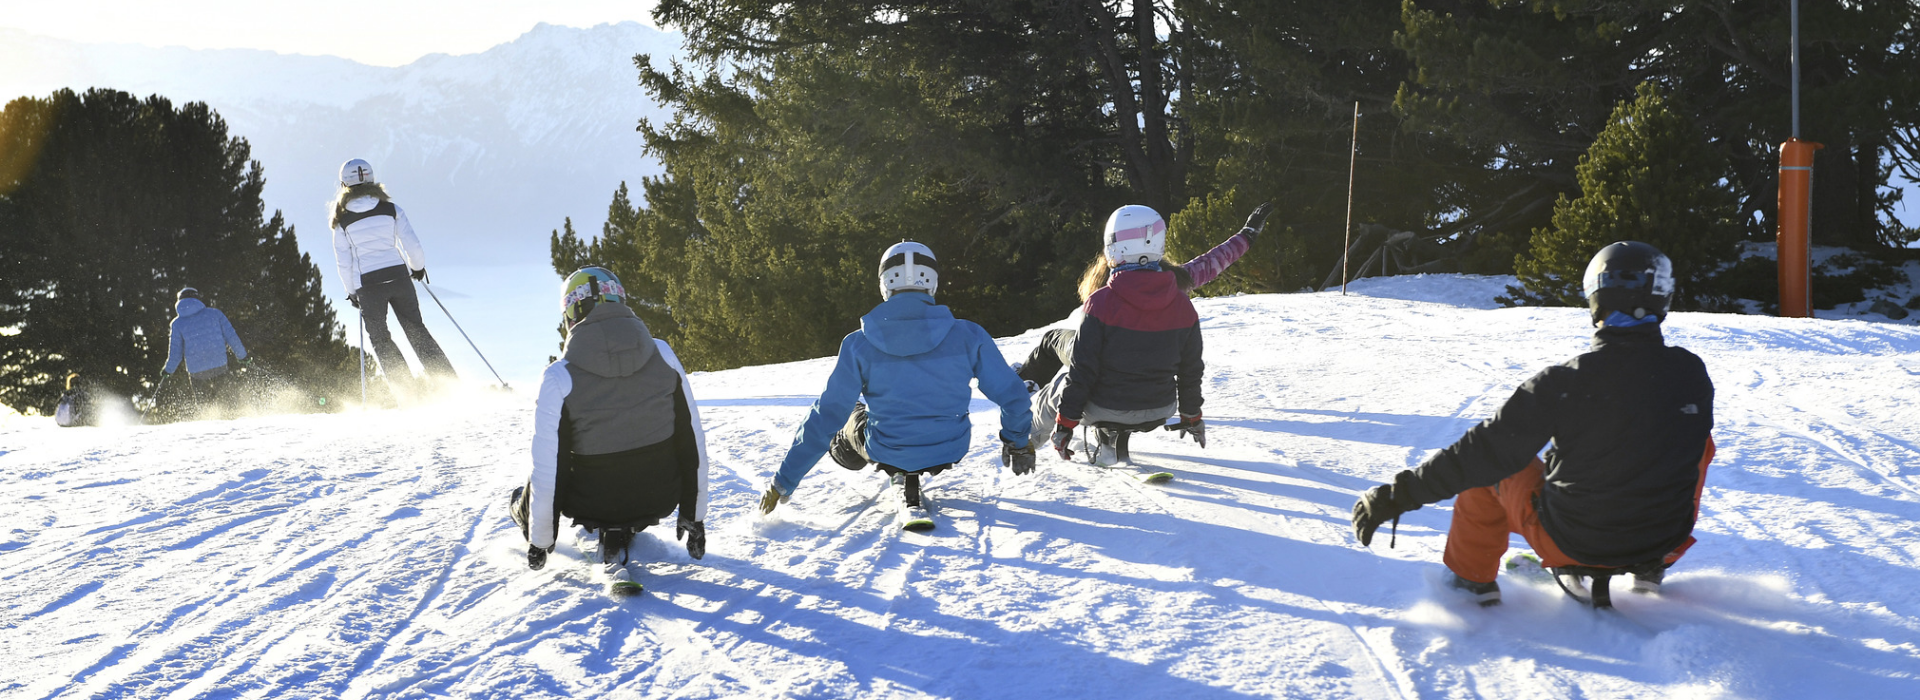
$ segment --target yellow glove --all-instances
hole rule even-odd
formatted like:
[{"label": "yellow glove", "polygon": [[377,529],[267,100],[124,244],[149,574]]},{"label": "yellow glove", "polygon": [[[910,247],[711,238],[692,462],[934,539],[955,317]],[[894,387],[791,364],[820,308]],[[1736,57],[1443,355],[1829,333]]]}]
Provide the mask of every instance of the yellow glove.
[{"label": "yellow glove", "polygon": [[779,491],[778,487],[770,484],[762,498],[759,505],[760,511],[763,515],[771,514],[779,504],[790,500],[790,496]]}]

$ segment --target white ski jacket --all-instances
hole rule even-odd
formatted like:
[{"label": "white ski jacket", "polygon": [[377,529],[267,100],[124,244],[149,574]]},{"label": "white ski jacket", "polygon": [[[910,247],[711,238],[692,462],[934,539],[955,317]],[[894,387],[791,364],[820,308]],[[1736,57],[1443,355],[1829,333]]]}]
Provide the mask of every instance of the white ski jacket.
[{"label": "white ski jacket", "polygon": [[357,293],[364,273],[404,264],[412,270],[424,269],[424,252],[404,212],[397,206],[370,196],[362,196],[348,201],[344,207],[347,213],[339,218],[340,224],[333,228],[333,241],[339,276],[348,294]]},{"label": "white ski jacket", "polygon": [[[571,434],[573,426],[563,425],[563,411],[576,388],[569,360],[562,358],[553,363],[543,372],[534,414],[534,433],[531,449],[532,472],[529,484],[528,536],[530,544],[550,550],[554,547],[557,536],[556,494],[563,433]],[[692,473],[694,496],[693,503],[678,502],[680,517],[698,521],[705,521],[709,502],[708,487],[708,456],[698,407],[682,364],[665,340],[652,339],[653,349],[678,380],[679,389],[689,414],[693,445],[697,453],[697,466]],[[661,498],[670,502],[679,501],[678,494],[662,493]],[[621,307],[627,317],[632,319],[632,313]]]}]

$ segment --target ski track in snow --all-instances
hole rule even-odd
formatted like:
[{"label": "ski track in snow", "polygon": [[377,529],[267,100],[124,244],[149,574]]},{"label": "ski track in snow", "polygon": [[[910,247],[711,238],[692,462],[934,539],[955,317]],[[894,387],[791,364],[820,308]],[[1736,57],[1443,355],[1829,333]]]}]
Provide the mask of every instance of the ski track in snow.
[{"label": "ski track in snow", "polygon": [[[1535,372],[1587,347],[1583,309],[1499,309],[1488,301],[1509,279],[1443,275],[1361,281],[1353,292],[1233,297],[1198,301],[1207,333],[1208,450],[1164,432],[1135,436],[1136,462],[1177,476],[1160,487],[1043,452],[1038,473],[1018,478],[997,467],[997,412],[976,398],[974,448],[960,466],[926,480],[939,530],[900,532],[880,475],[820,463],[787,505],[763,519],[753,509],[831,367],[830,359],[695,375],[713,463],[709,555],[696,563],[662,526],[634,541],[642,598],[614,600],[581,544],[566,536],[542,572],[524,569],[524,544],[506,515],[505,492],[526,478],[531,402],[523,397],[470,397],[418,409],[128,428],[58,430],[43,418],[0,421],[0,501],[9,515],[0,546],[0,698],[482,698],[1475,697],[1899,697],[1920,686],[1920,445],[1920,410],[1911,406],[1920,333],[1908,326],[1681,313],[1669,323],[1669,341],[1700,353],[1715,378],[1718,457],[1711,469],[1694,548],[1655,598],[1621,593],[1615,613],[1594,613],[1567,600],[1548,582],[1502,577],[1505,605],[1482,610],[1445,588],[1440,558],[1451,502],[1405,515],[1393,549],[1382,536],[1370,552],[1353,543],[1347,516],[1357,493],[1454,440]],[[1038,341],[1038,329],[1000,344],[1015,359]]]}]

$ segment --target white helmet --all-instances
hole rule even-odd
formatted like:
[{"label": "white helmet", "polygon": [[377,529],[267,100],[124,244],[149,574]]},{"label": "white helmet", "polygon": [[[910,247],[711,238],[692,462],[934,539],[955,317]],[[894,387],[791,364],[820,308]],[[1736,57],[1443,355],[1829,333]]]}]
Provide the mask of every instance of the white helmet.
[{"label": "white helmet", "polygon": [[1107,221],[1104,234],[1105,256],[1110,263],[1116,266],[1157,262],[1164,256],[1166,244],[1166,222],[1150,207],[1139,205],[1126,205],[1114,211]]},{"label": "white helmet", "polygon": [[342,186],[351,186],[376,182],[373,172],[369,163],[362,159],[356,158],[347,161],[341,166],[339,180]]},{"label": "white helmet", "polygon": [[888,248],[883,255],[879,270],[880,284],[883,299],[889,299],[896,291],[921,291],[931,295],[937,290],[938,282],[937,262],[933,252],[925,245],[910,241],[903,241]]}]

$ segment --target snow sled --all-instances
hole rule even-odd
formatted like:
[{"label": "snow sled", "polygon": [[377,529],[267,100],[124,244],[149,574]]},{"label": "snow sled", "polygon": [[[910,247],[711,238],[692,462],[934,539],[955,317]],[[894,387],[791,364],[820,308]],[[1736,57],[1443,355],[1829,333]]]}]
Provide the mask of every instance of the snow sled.
[{"label": "snow sled", "polygon": [[1662,561],[1655,561],[1627,567],[1561,566],[1549,569],[1556,584],[1570,597],[1583,604],[1598,610],[1613,608],[1610,581],[1615,576],[1631,575],[1634,580],[1631,588],[1635,593],[1649,594],[1659,592],[1666,564]]}]

